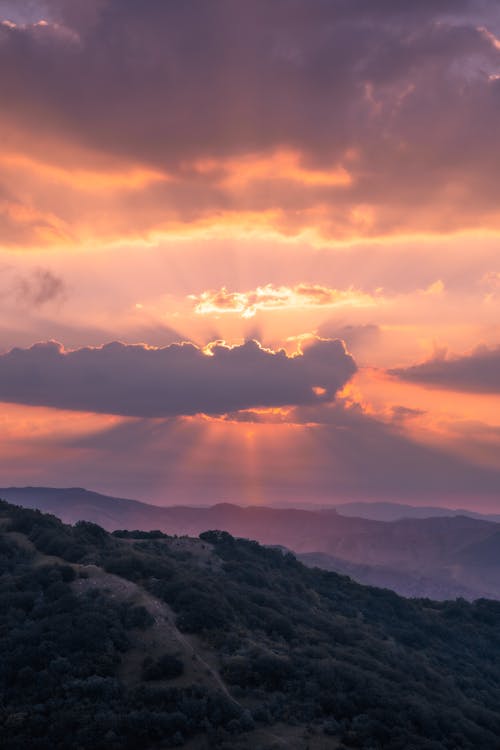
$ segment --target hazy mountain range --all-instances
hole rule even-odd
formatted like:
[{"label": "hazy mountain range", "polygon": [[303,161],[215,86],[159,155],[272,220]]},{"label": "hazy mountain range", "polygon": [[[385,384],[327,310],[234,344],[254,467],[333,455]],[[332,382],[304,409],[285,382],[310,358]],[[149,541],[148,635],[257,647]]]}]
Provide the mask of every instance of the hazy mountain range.
[{"label": "hazy mountain range", "polygon": [[[223,529],[236,536],[255,539],[266,545],[280,545],[292,551],[307,564],[341,572],[363,583],[390,588],[403,595],[441,599],[463,597],[469,599],[481,597],[500,598],[500,529],[495,521],[461,515],[439,508],[431,508],[434,517],[418,518],[407,517],[388,521],[342,515],[335,509],[313,510],[251,506],[247,507],[226,503],[209,506],[179,506],[161,507],[126,499],[110,497],[78,488],[61,489],[28,487],[0,489],[0,497],[10,502],[52,513],[68,524],[82,519],[91,521],[110,531],[118,529],[160,530],[170,534],[195,536],[208,529]],[[376,503],[373,509],[375,514],[403,514],[408,516],[421,510],[410,506]],[[367,504],[342,506],[342,511],[359,509],[368,513]],[[451,515],[434,515],[447,512]]]},{"label": "hazy mountain range", "polygon": [[465,516],[478,519],[500,522],[500,514],[485,514],[461,508],[453,509],[437,506],[414,506],[392,502],[375,502],[352,502],[335,505],[335,509],[342,515],[386,521],[398,520],[404,518],[429,518],[443,516]]}]

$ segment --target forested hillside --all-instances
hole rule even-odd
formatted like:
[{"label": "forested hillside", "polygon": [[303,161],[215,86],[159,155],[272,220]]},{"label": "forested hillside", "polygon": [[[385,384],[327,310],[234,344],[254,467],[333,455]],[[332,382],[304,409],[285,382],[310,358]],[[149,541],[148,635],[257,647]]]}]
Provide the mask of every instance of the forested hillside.
[{"label": "forested hillside", "polygon": [[363,748],[367,750],[444,750],[500,748],[500,603],[486,600],[443,602],[404,599],[388,591],[362,586],[332,572],[306,568],[294,556],[216,531],[203,532],[200,539],[178,538],[159,532],[116,532],[112,535],[88,521],[68,527],[54,517],[2,503],[0,509],[0,734],[4,750],[100,750],[179,747],[198,748],[297,748]]}]

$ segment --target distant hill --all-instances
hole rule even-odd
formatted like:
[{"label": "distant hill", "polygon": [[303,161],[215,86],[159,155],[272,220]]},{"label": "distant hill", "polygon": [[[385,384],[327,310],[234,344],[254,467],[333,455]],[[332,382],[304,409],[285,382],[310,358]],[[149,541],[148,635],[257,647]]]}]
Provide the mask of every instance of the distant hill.
[{"label": "distant hill", "polygon": [[213,528],[223,529],[236,536],[255,539],[266,545],[281,545],[304,557],[308,564],[316,564],[321,558],[325,567],[347,573],[362,582],[388,587],[406,596],[426,596],[443,599],[461,596],[471,599],[484,596],[500,599],[500,563],[493,553],[497,547],[498,524],[465,516],[438,516],[431,518],[408,518],[389,522],[341,515],[335,509],[323,510],[288,509],[253,506],[244,507],[228,503],[199,507],[180,506],[160,507],[130,500],[105,496],[79,488],[61,489],[39,488],[7,488],[0,491],[0,496],[11,502],[53,513],[67,523],[74,523],[80,519],[91,521],[110,531],[118,529],[158,529],[169,534],[196,536],[203,531]]},{"label": "distant hill", "polygon": [[89,521],[67,526],[52,516],[0,502],[0,730],[2,750],[151,750],[174,747],[192,750],[345,750],[352,748],[395,750],[500,750],[500,603],[482,599],[474,603],[404,599],[389,591],[358,585],[343,575],[303,566],[293,555],[215,530],[203,533],[200,538],[177,538],[157,532],[131,531],[111,534]]},{"label": "distant hill", "polygon": [[147,517],[149,525],[157,518],[161,521],[162,517],[161,513],[163,509],[134,500],[104,495],[81,488],[19,487],[0,488],[0,497],[12,503],[21,505],[28,508],[34,508],[56,515],[66,523],[74,523],[79,520],[87,520],[97,523],[106,529],[111,531],[122,526],[126,528],[141,528]]},{"label": "distant hill", "polygon": [[418,518],[422,519],[436,517],[463,516],[500,523],[500,514],[486,514],[464,509],[453,509],[436,506],[414,506],[400,503],[375,501],[373,502],[351,502],[334,505],[335,510],[342,515],[374,520],[391,521],[409,518]]},{"label": "distant hill", "polygon": [[[440,600],[463,598],[471,601],[481,597],[500,598],[499,589],[497,581],[499,565],[491,566],[485,571],[474,570],[473,566],[468,563],[460,569],[460,575],[456,575],[456,568],[427,570],[426,574],[418,570],[379,565],[366,565],[359,563],[354,563],[322,553],[298,553],[297,558],[306,565],[336,572],[345,575],[362,584],[390,589],[405,597],[425,597]],[[490,574],[489,579],[484,576],[488,570]]]}]

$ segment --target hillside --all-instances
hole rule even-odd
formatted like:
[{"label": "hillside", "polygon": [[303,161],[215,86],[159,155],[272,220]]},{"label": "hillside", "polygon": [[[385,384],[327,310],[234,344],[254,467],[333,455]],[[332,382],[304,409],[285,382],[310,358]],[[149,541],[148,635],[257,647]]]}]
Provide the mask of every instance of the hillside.
[{"label": "hillside", "polygon": [[266,545],[281,545],[300,555],[305,562],[347,573],[360,582],[391,588],[402,595],[447,599],[459,596],[471,599],[481,597],[500,598],[500,560],[493,550],[498,549],[498,524],[465,516],[402,519],[392,522],[342,516],[334,510],[302,510],[251,506],[247,507],[224,503],[208,507],[173,506],[164,508],[134,501],[104,496],[81,489],[11,488],[1,492],[8,501],[50,512],[71,524],[81,519],[94,522],[111,531],[117,529],[158,529],[171,534],[196,536],[207,528],[223,529],[235,536],[253,538]]},{"label": "hillside", "polygon": [[70,528],[51,516],[1,503],[0,508],[0,728],[4,750],[88,750],[183,747],[267,750],[272,748],[323,749],[426,750],[500,748],[500,603],[483,600],[474,603],[403,599],[388,591],[362,586],[334,573],[305,567],[291,555],[219,532],[205,532],[199,539],[177,538],[156,532],[122,532],[112,535],[87,521]]}]

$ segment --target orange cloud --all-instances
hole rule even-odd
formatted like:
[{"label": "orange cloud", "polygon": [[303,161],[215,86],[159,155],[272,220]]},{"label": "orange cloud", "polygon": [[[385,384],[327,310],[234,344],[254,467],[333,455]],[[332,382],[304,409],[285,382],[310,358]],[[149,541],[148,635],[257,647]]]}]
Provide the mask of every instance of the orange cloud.
[{"label": "orange cloud", "polygon": [[75,190],[90,191],[140,189],[154,182],[171,180],[170,176],[164,172],[143,168],[123,168],[119,170],[99,169],[89,169],[79,166],[67,167],[53,163],[40,161],[24,153],[9,153],[0,155],[0,166],[17,173],[19,178],[19,170],[39,181],[67,186]]},{"label": "orange cloud", "polygon": [[297,182],[306,186],[344,186],[352,184],[352,178],[348,171],[342,166],[336,166],[329,169],[311,169],[304,165],[303,155],[299,152],[282,148],[268,154],[253,153],[237,158],[231,158],[220,161],[213,159],[207,159],[201,160],[195,164],[194,170],[204,175],[212,175],[221,186],[232,189],[242,189],[252,182],[263,181],[275,181],[279,180]]},{"label": "orange cloud", "polygon": [[[99,0],[70,10],[71,3],[45,3],[44,17],[8,3],[10,18],[0,22],[1,95],[9,105],[0,114],[0,139],[9,151],[0,161],[0,197],[9,192],[12,204],[54,219],[71,245],[102,245],[204,236],[276,236],[336,244],[371,238],[441,235],[467,231],[500,232],[499,192],[496,165],[490,151],[497,138],[500,39],[494,23],[495,0],[486,0],[476,12],[462,4],[453,17],[442,3],[364,3],[362,15],[352,4],[299,0],[294,14],[277,14],[272,4],[226,4],[215,0],[210,14],[181,14],[176,4],[156,3],[144,11],[138,4]],[[0,233],[6,245],[36,248],[59,240],[19,223],[5,226],[0,216]],[[178,41],[184,36],[199,39],[196,56]],[[131,28],[138,30],[131,54]]]},{"label": "orange cloud", "polygon": [[[90,152],[62,143],[59,150],[51,143],[41,155],[35,141],[28,136],[24,141],[20,136],[14,150],[0,155],[0,241],[4,246],[32,249],[47,247],[85,247],[195,239],[277,239],[320,246],[349,244],[361,239],[417,237],[424,239],[444,233],[473,231],[477,235],[500,230],[500,212],[496,206],[469,202],[467,193],[458,197],[447,190],[426,194],[426,203],[415,210],[408,208],[405,190],[397,191],[394,183],[380,181],[380,198],[370,194],[360,158],[344,153],[350,171],[340,165],[320,169],[307,166],[304,153],[279,146],[270,151],[253,152],[237,157],[214,157],[184,161],[175,166],[154,168],[147,164]],[[11,131],[2,127],[0,137],[13,138]],[[483,230],[472,229],[481,223]]]},{"label": "orange cloud", "polygon": [[34,205],[28,198],[24,200],[8,197],[3,199],[0,193],[0,224],[1,236],[0,243],[5,247],[35,247],[56,246],[64,244],[70,244],[74,241],[71,227],[60,218],[55,212],[44,210]]}]

